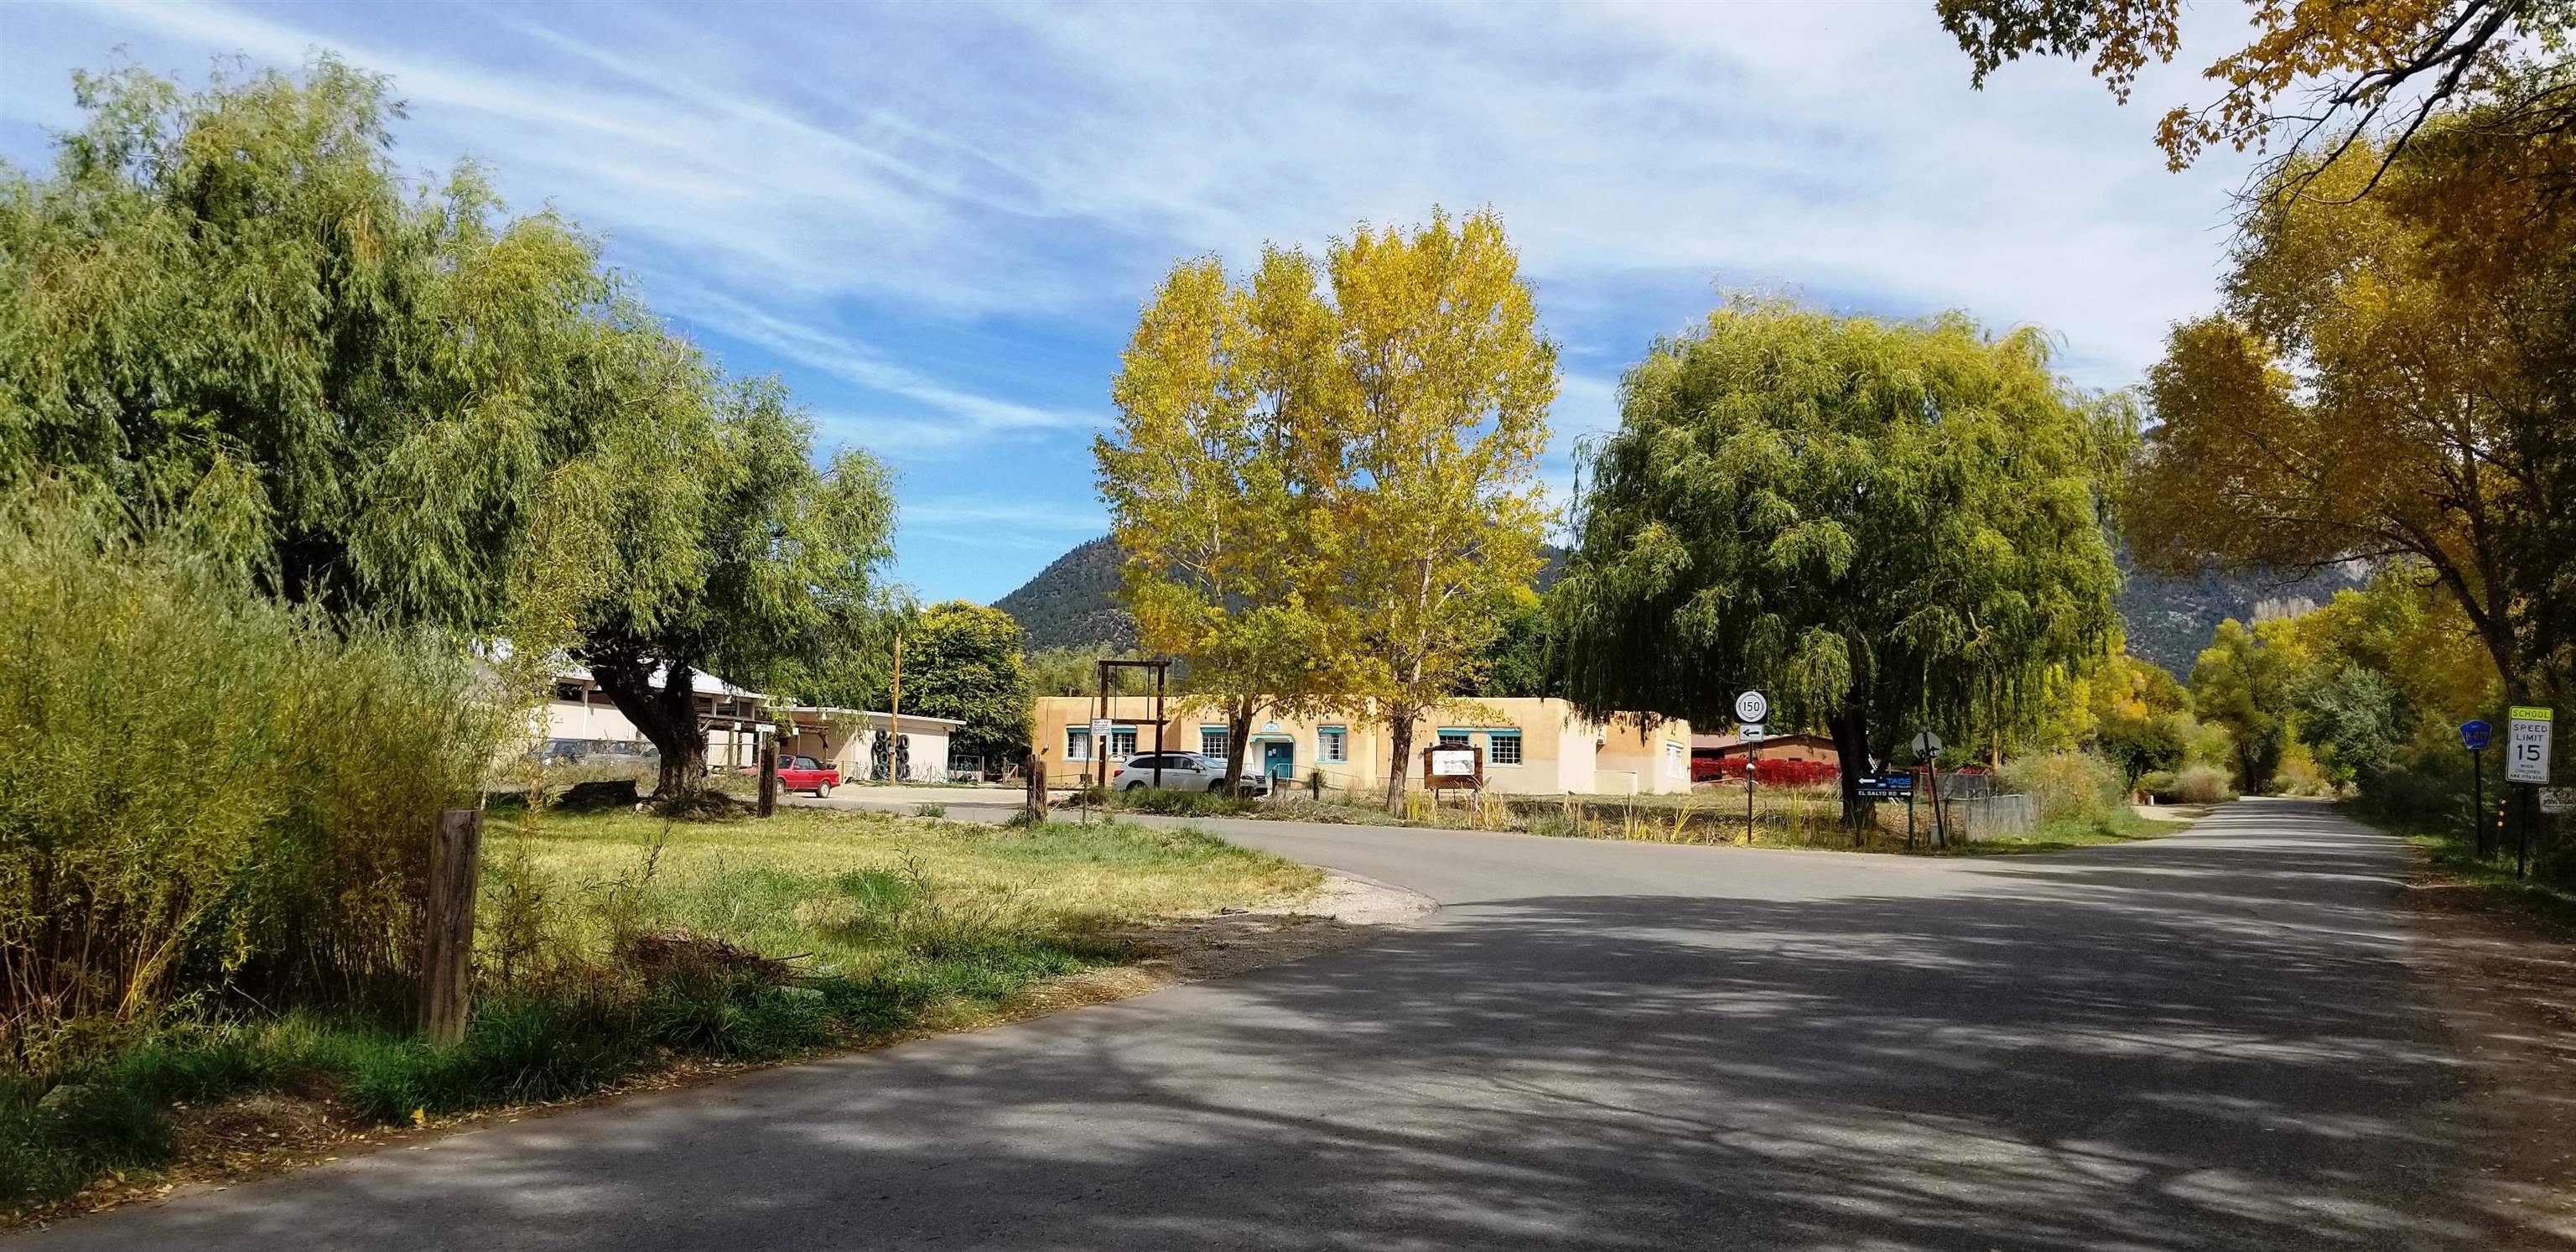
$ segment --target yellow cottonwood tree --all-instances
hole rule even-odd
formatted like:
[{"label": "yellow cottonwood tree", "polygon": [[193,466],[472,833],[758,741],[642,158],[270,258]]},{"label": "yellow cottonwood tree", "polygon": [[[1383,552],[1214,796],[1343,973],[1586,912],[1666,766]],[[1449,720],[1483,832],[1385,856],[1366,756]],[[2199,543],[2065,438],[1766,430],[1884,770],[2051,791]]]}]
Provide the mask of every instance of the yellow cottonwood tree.
[{"label": "yellow cottonwood tree", "polygon": [[1440,213],[1412,230],[1360,228],[1332,244],[1321,267],[1297,249],[1269,248],[1247,286],[1231,286],[1215,258],[1178,265],[1145,308],[1112,390],[1122,423],[1095,443],[1101,490],[1127,561],[1123,594],[1146,649],[1186,659],[1193,688],[1226,709],[1234,769],[1250,722],[1264,712],[1340,710],[1384,718],[1394,750],[1389,803],[1400,797],[1415,718],[1471,683],[1491,641],[1541,565],[1540,539],[1550,515],[1535,470],[1557,384],[1554,346],[1537,332],[1534,305],[1498,217],[1486,211],[1455,219]]},{"label": "yellow cottonwood tree", "polygon": [[1228,786],[1240,777],[1249,727],[1264,714],[1303,709],[1336,688],[1329,614],[1307,604],[1305,585],[1330,549],[1318,543],[1317,504],[1298,465],[1291,431],[1312,406],[1311,345],[1330,320],[1315,299],[1311,264],[1294,253],[1272,249],[1248,289],[1234,288],[1215,257],[1185,262],[1173,269],[1144,309],[1111,389],[1121,424],[1094,442],[1099,486],[1125,559],[1122,593],[1145,651],[1183,660],[1193,696],[1215,706],[1228,721]]},{"label": "yellow cottonwood tree", "polygon": [[[2292,135],[2282,150],[2294,151],[2322,138],[2337,156],[2355,144],[2377,140],[2391,156],[2444,107],[2472,99],[2502,108],[2512,121],[2542,132],[2563,131],[2576,119],[2576,97],[2562,73],[2576,6],[2571,0],[2247,0],[2250,41],[2206,67],[2204,77],[2224,86],[2219,98],[2203,106],[2174,105],[2160,122],[2157,139],[2173,169],[2184,169],[2210,144],[2262,149],[2281,131]],[[2091,70],[2125,103],[2148,60],[2168,61],[2179,47],[2180,0],[1936,0],[1942,23],[1971,57],[1975,84],[2005,63],[2029,54],[2092,60]]]},{"label": "yellow cottonwood tree", "polygon": [[1313,457],[1335,473],[1323,492],[1344,561],[1336,575],[1363,633],[1354,641],[1358,671],[1388,729],[1392,755],[1386,801],[1397,804],[1404,788],[1416,717],[1472,683],[1488,647],[1543,563],[1539,545],[1552,515],[1535,471],[1548,437],[1547,412],[1558,391],[1555,346],[1537,331],[1533,295],[1517,275],[1517,257],[1497,215],[1485,210],[1454,221],[1441,212],[1413,231],[1361,229],[1333,245],[1326,263],[1339,322],[1331,395],[1334,421],[1308,434],[1327,443]]}]

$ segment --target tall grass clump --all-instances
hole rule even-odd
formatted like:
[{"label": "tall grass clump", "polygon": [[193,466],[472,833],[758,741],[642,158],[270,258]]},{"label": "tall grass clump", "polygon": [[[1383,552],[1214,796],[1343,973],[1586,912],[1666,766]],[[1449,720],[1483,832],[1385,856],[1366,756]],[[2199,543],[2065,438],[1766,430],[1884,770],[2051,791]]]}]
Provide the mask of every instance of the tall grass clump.
[{"label": "tall grass clump", "polygon": [[2006,765],[2000,778],[2005,791],[2031,794],[2036,820],[2043,826],[2071,823],[2110,826],[2127,813],[2127,792],[2118,769],[2103,758],[2080,752],[2058,752],[2019,758]]},{"label": "tall grass clump", "polygon": [[113,504],[60,483],[37,480],[0,493],[0,731],[13,748],[0,756],[0,1046],[21,1076],[40,1082],[110,1053],[124,1035],[181,1001],[209,1008],[239,1001],[365,1003],[396,993],[414,966],[427,846],[440,809],[470,803],[495,726],[464,656],[431,637],[372,627],[343,627],[260,594],[254,568],[224,558],[184,513],[139,527]]}]

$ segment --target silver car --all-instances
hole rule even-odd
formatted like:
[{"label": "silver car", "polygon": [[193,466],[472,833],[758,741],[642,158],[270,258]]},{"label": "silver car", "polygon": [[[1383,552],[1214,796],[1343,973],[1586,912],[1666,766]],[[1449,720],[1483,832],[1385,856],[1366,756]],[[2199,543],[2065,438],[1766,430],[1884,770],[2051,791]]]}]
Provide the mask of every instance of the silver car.
[{"label": "silver car", "polygon": [[[1157,763],[1160,767],[1160,786],[1166,790],[1217,791],[1222,789],[1225,766],[1224,759],[1199,754],[1166,752],[1161,754],[1149,753],[1131,758],[1121,765],[1109,782],[1112,790],[1131,791],[1155,786]],[[1267,794],[1271,780],[1265,775],[1248,769],[1240,775],[1241,793],[1249,795]]]}]

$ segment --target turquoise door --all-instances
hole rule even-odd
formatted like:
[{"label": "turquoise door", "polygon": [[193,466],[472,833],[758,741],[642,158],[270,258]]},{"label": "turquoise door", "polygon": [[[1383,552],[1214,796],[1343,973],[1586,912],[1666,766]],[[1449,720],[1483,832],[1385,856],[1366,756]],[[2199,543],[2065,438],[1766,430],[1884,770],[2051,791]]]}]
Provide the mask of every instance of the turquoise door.
[{"label": "turquoise door", "polygon": [[1263,745],[1264,773],[1274,779],[1294,779],[1294,766],[1293,762],[1294,746],[1292,742],[1266,741]]}]

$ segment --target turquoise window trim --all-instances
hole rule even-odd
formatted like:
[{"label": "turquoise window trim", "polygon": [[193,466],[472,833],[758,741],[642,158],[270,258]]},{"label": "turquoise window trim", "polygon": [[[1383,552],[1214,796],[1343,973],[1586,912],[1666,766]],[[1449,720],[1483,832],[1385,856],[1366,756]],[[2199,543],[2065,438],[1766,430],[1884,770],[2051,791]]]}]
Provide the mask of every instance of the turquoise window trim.
[{"label": "turquoise window trim", "polygon": [[[1348,758],[1348,727],[1343,725],[1319,725],[1316,729],[1316,760],[1320,763],[1345,764]],[[1327,734],[1337,737],[1331,742],[1335,745],[1328,749]]]},{"label": "turquoise window trim", "polygon": [[[1523,742],[1522,731],[1516,729],[1490,729],[1486,731],[1488,748],[1487,759],[1489,764],[1506,768],[1519,766],[1526,759],[1522,752]],[[1497,747],[1505,740],[1511,741],[1513,760],[1505,761],[1498,759]]]}]

